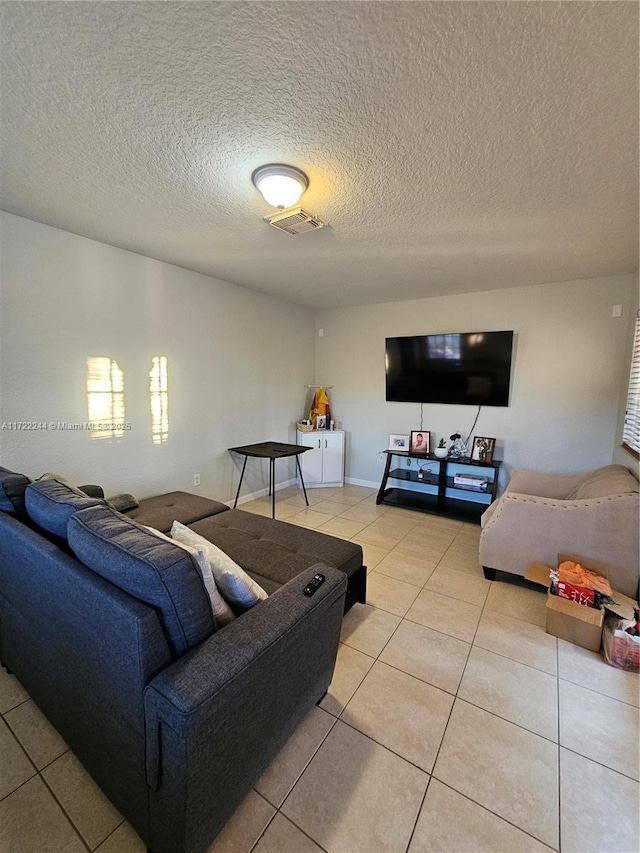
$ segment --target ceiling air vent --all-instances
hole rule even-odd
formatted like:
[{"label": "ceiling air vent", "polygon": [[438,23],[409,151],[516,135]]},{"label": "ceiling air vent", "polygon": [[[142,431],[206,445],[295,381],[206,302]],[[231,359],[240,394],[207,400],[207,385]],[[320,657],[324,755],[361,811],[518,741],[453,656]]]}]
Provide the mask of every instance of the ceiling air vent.
[{"label": "ceiling air vent", "polygon": [[325,226],[326,223],[299,207],[295,207],[280,211],[265,218],[272,226],[282,231],[291,235],[296,235],[317,230]]}]

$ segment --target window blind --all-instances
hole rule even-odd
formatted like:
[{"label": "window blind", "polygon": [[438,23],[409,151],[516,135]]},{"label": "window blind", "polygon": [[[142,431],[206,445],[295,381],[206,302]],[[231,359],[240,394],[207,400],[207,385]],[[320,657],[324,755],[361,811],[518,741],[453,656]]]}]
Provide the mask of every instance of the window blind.
[{"label": "window blind", "polygon": [[636,457],[640,457],[640,311],[636,318],[634,341],[631,363],[628,394],[623,432],[623,445],[631,451]]}]

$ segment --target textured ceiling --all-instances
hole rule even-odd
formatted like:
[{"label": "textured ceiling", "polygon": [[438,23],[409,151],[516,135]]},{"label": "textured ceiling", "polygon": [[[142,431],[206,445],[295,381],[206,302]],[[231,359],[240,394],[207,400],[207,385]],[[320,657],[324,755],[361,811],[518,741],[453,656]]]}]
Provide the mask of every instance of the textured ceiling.
[{"label": "textured ceiling", "polygon": [[[313,307],[347,306],[632,272],[638,265],[638,5],[634,2],[298,2],[0,2],[2,208],[13,213]],[[311,179],[301,204],[331,224],[319,232],[291,237],[268,226],[262,218],[272,211],[250,183],[256,166],[276,161],[299,165]]]}]

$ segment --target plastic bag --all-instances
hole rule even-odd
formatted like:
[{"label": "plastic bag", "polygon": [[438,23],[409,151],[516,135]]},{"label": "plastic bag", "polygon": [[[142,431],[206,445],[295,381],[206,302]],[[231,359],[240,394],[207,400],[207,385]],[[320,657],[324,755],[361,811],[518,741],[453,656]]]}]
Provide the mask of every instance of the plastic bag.
[{"label": "plastic bag", "polygon": [[605,618],[603,630],[603,654],[605,661],[614,667],[638,673],[640,669],[640,637],[627,633],[627,629],[635,625],[635,620],[624,620],[615,615],[610,613]]},{"label": "plastic bag", "polygon": [[597,591],[607,596],[611,596],[612,590],[608,580],[601,575],[587,569],[579,563],[567,560],[561,563],[557,570],[553,570],[552,575],[557,572],[557,576],[555,579]]}]

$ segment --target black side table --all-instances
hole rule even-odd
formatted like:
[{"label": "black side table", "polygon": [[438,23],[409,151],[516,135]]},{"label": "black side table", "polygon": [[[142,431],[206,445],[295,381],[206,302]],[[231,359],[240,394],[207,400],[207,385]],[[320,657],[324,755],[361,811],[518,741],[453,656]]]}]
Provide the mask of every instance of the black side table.
[{"label": "black side table", "polygon": [[304,494],[306,505],[309,505],[299,460],[300,454],[311,449],[310,447],[296,444],[289,444],[269,441],[249,445],[229,448],[229,451],[245,456],[240,479],[233,507],[236,508],[248,457],[269,459],[269,494],[272,499],[272,519],[275,519],[275,482],[274,471],[276,459],[295,456],[298,470]]}]

